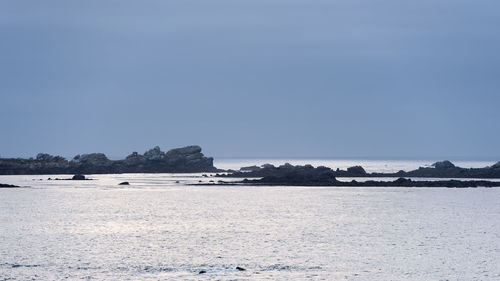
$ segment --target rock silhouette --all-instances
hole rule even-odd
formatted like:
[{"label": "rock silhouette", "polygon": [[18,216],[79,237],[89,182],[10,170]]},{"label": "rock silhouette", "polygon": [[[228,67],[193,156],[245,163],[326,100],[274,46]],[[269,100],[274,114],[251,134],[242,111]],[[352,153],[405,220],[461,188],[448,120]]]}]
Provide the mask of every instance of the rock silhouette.
[{"label": "rock silhouette", "polygon": [[[289,164],[285,164],[278,167],[270,166],[263,167],[259,172],[262,176],[260,179],[245,179],[239,182],[227,182],[219,181],[218,183],[224,185],[234,185],[238,184],[255,185],[273,185],[296,186],[345,186],[360,187],[364,186],[405,187],[454,187],[458,188],[477,187],[496,187],[500,186],[500,182],[481,180],[437,180],[429,181],[425,180],[419,181],[409,179],[401,177],[393,181],[379,181],[371,180],[359,182],[354,180],[350,181],[341,181],[337,180],[336,176],[338,172],[326,167],[319,167],[315,168],[311,165],[299,166],[294,166]],[[248,176],[250,173],[253,177],[256,173],[248,172],[243,173],[237,172],[235,174]],[[356,172],[361,172],[360,168],[355,168]],[[444,165],[449,167],[449,163]]]},{"label": "rock silhouette", "polygon": [[76,155],[73,159],[69,161],[60,156],[54,156],[47,154],[39,153],[35,159],[9,158],[0,158],[0,174],[5,175],[38,174],[93,174],[116,173],[181,173],[204,172],[214,172],[218,171],[213,165],[213,158],[204,156],[201,147],[197,146],[190,146],[174,149],[164,153],[158,146],[141,154],[134,152],[122,160],[110,160],[104,153],[96,153]]},{"label": "rock silhouette", "polygon": [[[415,177],[438,178],[500,178],[500,162],[488,167],[480,168],[463,168],[455,166],[451,161],[445,161],[437,162],[428,167],[421,167],[415,170],[409,171],[401,171],[394,173],[368,173],[360,166],[356,166],[350,167],[345,170],[338,169],[334,171],[330,171],[331,175],[337,178],[346,177]],[[244,167],[237,171],[228,171],[230,174],[218,174],[222,177],[239,177],[243,178],[256,177],[275,176],[290,171],[291,166],[297,172],[305,171],[313,166],[308,165],[300,166],[293,166],[287,163],[277,167],[270,164],[266,164],[259,167],[256,166]],[[317,169],[323,170],[327,167],[318,167]]]}]

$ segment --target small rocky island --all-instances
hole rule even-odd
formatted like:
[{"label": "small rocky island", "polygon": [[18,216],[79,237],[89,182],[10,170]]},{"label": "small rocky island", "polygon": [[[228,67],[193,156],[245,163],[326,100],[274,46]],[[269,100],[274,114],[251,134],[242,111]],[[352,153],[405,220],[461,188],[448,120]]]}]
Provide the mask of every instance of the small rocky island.
[{"label": "small rocky island", "polygon": [[[355,187],[371,187],[375,186],[392,187],[454,187],[458,188],[477,187],[500,187],[500,182],[481,180],[422,180],[417,181],[401,177],[393,181],[377,181],[373,180],[361,181],[351,180],[353,181],[341,181],[337,180],[338,172],[326,167],[321,166],[316,168],[310,165],[298,166],[287,164],[277,167],[267,164],[258,169],[260,179],[248,179],[246,177],[243,181],[229,182],[219,182],[219,184],[226,185],[269,185],[274,186],[278,185],[289,186],[332,186]],[[255,167],[250,168],[255,172],[249,171],[248,167],[242,169],[248,172],[241,171],[231,174],[217,176],[242,177],[240,176],[252,177],[257,175]]]},{"label": "small rocky island", "polygon": [[[345,170],[338,169],[334,170],[324,167],[318,167],[319,170],[329,169],[329,173],[336,178],[347,177],[405,177],[445,178],[500,178],[500,162],[488,167],[480,168],[463,168],[455,166],[451,161],[445,161],[437,162],[428,167],[423,167],[407,172],[402,170],[395,173],[367,173],[364,168],[360,166],[356,166],[350,167]],[[221,176],[226,177],[262,177],[279,175],[283,171],[287,171],[294,167],[297,171],[312,168],[312,165],[298,166],[294,166],[287,164],[276,167],[270,164],[266,164],[261,166],[256,166],[244,167],[237,171],[229,171],[229,173]]]},{"label": "small rocky island", "polygon": [[96,153],[77,155],[70,161],[60,156],[53,156],[48,154],[40,153],[34,158],[25,159],[19,158],[0,158],[0,175],[17,175],[40,174],[97,174],[120,173],[185,173],[208,172],[217,172],[218,170],[213,165],[213,157],[204,157],[201,147],[197,146],[189,146],[170,150],[166,152],[161,151],[160,147],[157,146],[141,154],[134,152],[122,160],[110,160],[104,153]]}]

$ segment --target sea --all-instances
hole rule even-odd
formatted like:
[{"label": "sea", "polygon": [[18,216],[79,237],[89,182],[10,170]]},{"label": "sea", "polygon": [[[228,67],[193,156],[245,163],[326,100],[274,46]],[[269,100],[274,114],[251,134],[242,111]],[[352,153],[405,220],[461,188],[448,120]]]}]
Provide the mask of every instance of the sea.
[{"label": "sea", "polygon": [[[121,174],[87,175],[88,181],[57,181],[48,179],[71,177],[67,175],[40,175],[0,176],[0,183],[17,184],[23,188],[0,189],[0,281],[5,280],[500,280],[500,188],[466,188],[345,187],[233,186],[199,185],[219,180],[209,174],[192,174]],[[222,159],[215,162],[218,168],[231,169],[267,163],[278,165],[283,163],[320,165],[341,169],[360,164],[369,172],[387,172],[413,169],[433,163],[428,161],[295,159]],[[480,161],[455,161],[461,167],[484,167],[495,163]],[[128,180],[129,186],[117,185]]]}]

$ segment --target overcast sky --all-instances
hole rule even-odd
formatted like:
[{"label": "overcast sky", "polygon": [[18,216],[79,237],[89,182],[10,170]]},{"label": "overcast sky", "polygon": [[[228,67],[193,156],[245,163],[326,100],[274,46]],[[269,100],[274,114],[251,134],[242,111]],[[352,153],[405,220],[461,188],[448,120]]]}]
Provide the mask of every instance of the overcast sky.
[{"label": "overcast sky", "polygon": [[158,145],[165,149],[192,144],[200,144],[207,155],[218,157],[274,157],[441,158],[500,159],[500,1],[494,0],[411,0],[329,0],[213,0],[77,1],[1,0],[0,5],[0,156],[33,156],[40,152],[70,156],[80,153],[103,152],[112,157],[122,156]]}]

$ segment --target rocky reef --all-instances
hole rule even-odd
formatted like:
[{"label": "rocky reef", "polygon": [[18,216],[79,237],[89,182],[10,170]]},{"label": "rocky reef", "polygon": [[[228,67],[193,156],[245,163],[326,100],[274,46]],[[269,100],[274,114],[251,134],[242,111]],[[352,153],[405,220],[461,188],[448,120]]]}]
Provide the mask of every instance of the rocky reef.
[{"label": "rocky reef", "polygon": [[[244,170],[249,172],[242,172],[247,175],[253,173],[248,170],[259,171],[262,176],[260,179],[248,179],[238,182],[222,182],[222,184],[229,185],[240,184],[263,185],[303,186],[335,186],[358,187],[371,187],[375,186],[394,187],[453,187],[457,188],[478,187],[496,187],[500,186],[500,182],[481,180],[443,180],[427,181],[429,180],[416,181],[405,178],[399,178],[393,181],[377,181],[373,180],[363,181],[341,181],[337,180],[336,176],[338,172],[326,167],[319,167],[315,168],[311,165],[299,166],[295,166],[288,164],[277,167],[270,165],[258,169],[246,167]],[[351,171],[358,173],[362,172],[361,167],[354,167]]]},{"label": "rocky reef", "polygon": [[[338,169],[330,172],[333,176],[338,178],[343,177],[415,177],[438,178],[500,178],[500,162],[488,167],[480,168],[463,168],[455,166],[451,161],[441,161],[433,164],[429,167],[421,167],[415,170],[409,171],[401,171],[394,173],[367,173],[362,166],[356,166],[350,167],[345,170]],[[268,164],[266,164],[259,167],[255,166],[243,167],[237,171],[229,171],[229,173],[221,176],[226,177],[264,177],[272,175],[276,175],[288,170],[292,167],[297,170],[302,170],[306,169],[311,165],[299,166],[293,166],[289,164],[282,165],[278,167]],[[317,167],[322,169],[327,167]]]},{"label": "rocky reef", "polygon": [[134,152],[122,160],[110,160],[104,153],[96,153],[77,155],[70,161],[60,156],[53,156],[48,154],[40,153],[34,158],[27,159],[17,158],[0,158],[0,175],[6,175],[35,174],[93,174],[116,173],[180,173],[203,172],[214,172],[219,171],[213,165],[213,157],[204,157],[201,147],[197,146],[189,146],[170,150],[166,152],[161,151],[160,147],[157,146],[141,154]]}]

